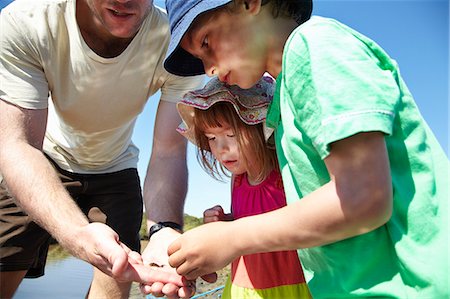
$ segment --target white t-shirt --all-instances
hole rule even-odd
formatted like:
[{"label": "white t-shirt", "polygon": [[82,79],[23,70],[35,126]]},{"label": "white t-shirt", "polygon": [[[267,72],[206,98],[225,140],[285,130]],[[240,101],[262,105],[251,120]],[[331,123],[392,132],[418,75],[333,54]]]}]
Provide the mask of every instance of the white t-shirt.
[{"label": "white t-shirt", "polygon": [[169,40],[169,27],[166,13],[159,8],[153,7],[138,33],[123,53],[113,58],[104,58],[99,56],[89,48],[81,36],[75,17],[75,0],[17,0],[2,10],[0,18],[1,29],[0,40],[0,98],[21,107],[31,109],[50,109],[44,146],[44,151],[64,169],[80,173],[102,173],[116,171],[136,166],[139,152],[131,141],[133,128],[137,117],[144,107],[150,96],[161,89],[161,100],[175,102],[187,91],[199,88],[203,82],[204,76],[190,77],[180,77],[169,74],[162,66]]}]

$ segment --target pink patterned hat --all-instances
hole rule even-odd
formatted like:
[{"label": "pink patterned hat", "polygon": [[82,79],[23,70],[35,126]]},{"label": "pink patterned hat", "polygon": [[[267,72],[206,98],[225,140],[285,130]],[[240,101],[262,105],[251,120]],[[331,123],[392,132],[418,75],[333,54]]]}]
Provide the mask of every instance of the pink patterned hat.
[{"label": "pink patterned hat", "polygon": [[193,143],[196,144],[193,130],[194,122],[194,109],[206,110],[218,102],[228,102],[232,104],[241,120],[248,125],[255,125],[260,123],[264,123],[264,132],[266,140],[272,135],[273,130],[265,126],[265,121],[268,107],[272,100],[275,87],[274,80],[271,76],[263,76],[252,88],[246,89],[242,89],[235,85],[230,86],[222,82],[216,77],[212,78],[205,86],[204,88],[186,93],[181,101],[177,103],[178,112],[182,119],[182,122],[176,130]]}]

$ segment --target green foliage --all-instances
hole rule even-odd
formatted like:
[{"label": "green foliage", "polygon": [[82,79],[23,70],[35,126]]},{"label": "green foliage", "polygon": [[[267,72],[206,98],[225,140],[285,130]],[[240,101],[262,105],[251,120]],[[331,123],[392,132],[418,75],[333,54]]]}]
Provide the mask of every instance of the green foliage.
[{"label": "green foliage", "polygon": [[[184,231],[186,231],[196,227],[202,224],[203,224],[203,218],[197,218],[197,217],[186,214],[184,214]],[[147,239],[147,223],[146,218],[147,220],[145,213],[144,213],[142,218],[142,222],[140,232],[141,239]]]},{"label": "green foliage", "polygon": [[203,224],[203,218],[199,218],[186,214],[184,214],[184,231],[194,228],[202,224]]}]

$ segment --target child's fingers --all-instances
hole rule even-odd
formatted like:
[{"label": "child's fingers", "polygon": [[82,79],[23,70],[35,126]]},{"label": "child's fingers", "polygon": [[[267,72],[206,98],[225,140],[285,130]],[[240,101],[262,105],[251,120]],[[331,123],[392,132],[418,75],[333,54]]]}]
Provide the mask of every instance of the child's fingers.
[{"label": "child's fingers", "polygon": [[177,251],[181,249],[181,241],[180,243],[179,239],[177,239],[174,241],[168,246],[167,253],[170,256],[176,252]]},{"label": "child's fingers", "polygon": [[205,210],[203,214],[204,218],[216,216],[218,216],[219,212],[218,214],[218,211],[211,209],[207,209],[209,210]]},{"label": "child's fingers", "polygon": [[[181,244],[178,239],[177,241],[176,239],[168,248],[168,252],[167,250],[169,257],[168,262],[171,267],[173,268],[178,268],[180,265],[185,262],[185,260],[181,255],[179,251],[181,248]],[[177,273],[178,271],[178,269],[177,269]]]},{"label": "child's fingers", "polygon": [[223,208],[219,205],[214,206],[212,209],[218,211],[218,212],[223,214],[224,213]]},{"label": "child's fingers", "polygon": [[209,283],[213,283],[217,281],[218,275],[217,277],[217,273],[213,272],[215,273],[212,273],[201,276],[201,278],[205,281]]},{"label": "child's fingers", "polygon": [[205,210],[203,214],[203,222],[206,223],[217,221],[219,220],[220,215],[219,211],[216,210],[212,208],[211,209]]},{"label": "child's fingers", "polygon": [[220,213],[220,209],[219,211],[216,207],[211,207],[213,208],[210,208],[204,211],[204,216],[208,216],[217,215]]}]

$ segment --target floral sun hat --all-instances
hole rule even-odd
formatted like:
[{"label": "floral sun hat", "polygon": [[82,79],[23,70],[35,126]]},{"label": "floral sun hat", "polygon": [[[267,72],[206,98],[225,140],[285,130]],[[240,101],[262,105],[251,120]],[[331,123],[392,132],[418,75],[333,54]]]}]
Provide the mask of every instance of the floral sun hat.
[{"label": "floral sun hat", "polygon": [[215,104],[219,102],[228,102],[232,104],[240,119],[245,123],[249,125],[255,125],[263,122],[264,133],[266,140],[272,135],[273,129],[266,127],[265,122],[268,107],[272,100],[275,87],[274,80],[271,76],[263,76],[254,86],[248,89],[242,89],[235,85],[230,86],[222,82],[216,77],[212,78],[205,86],[204,88],[186,93],[181,101],[177,103],[178,112],[182,119],[182,123],[178,126],[177,131],[194,144],[196,144],[194,132],[194,109],[207,110]]}]

